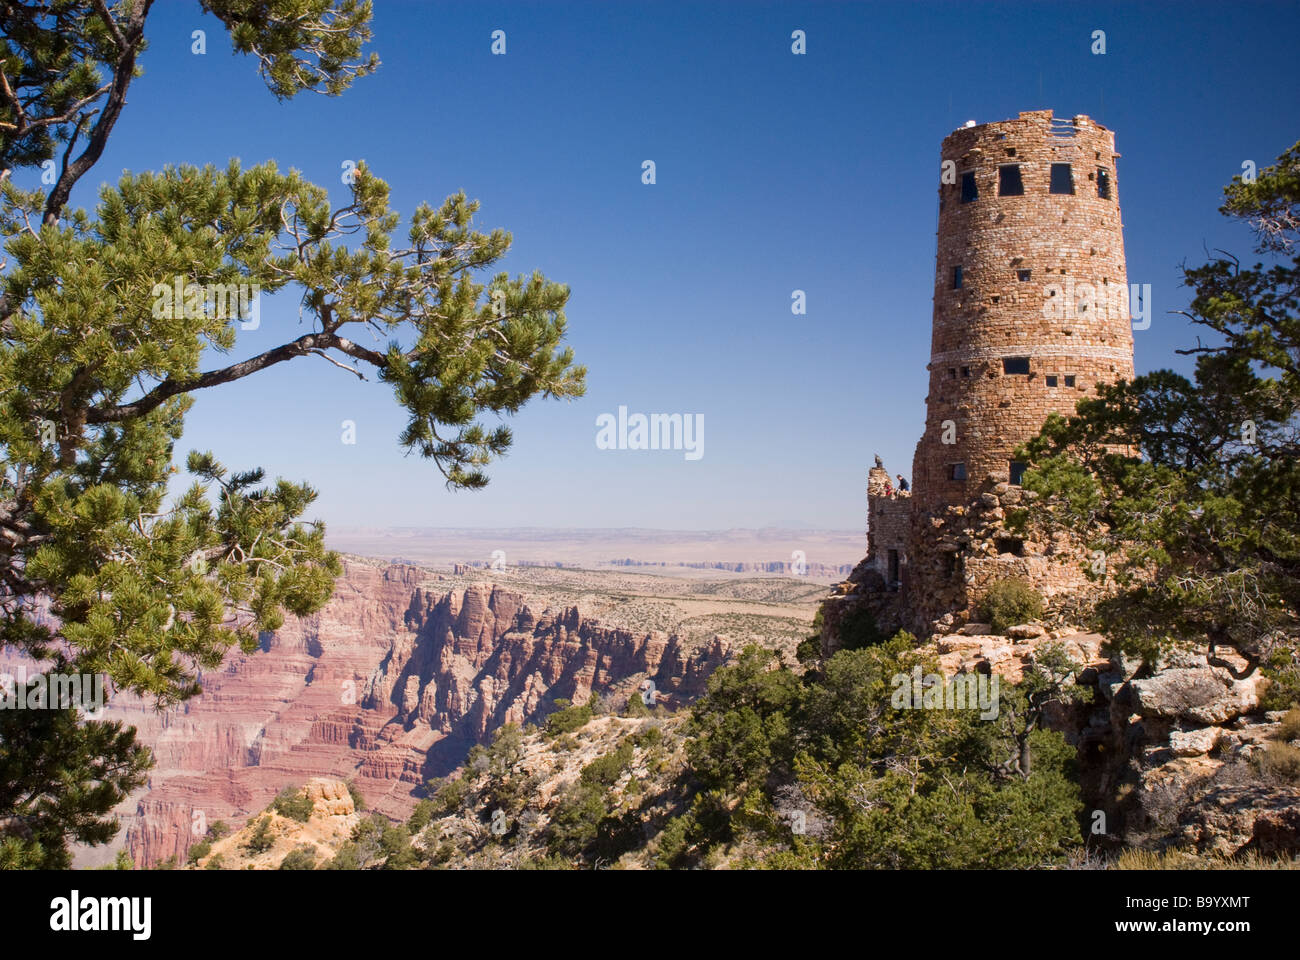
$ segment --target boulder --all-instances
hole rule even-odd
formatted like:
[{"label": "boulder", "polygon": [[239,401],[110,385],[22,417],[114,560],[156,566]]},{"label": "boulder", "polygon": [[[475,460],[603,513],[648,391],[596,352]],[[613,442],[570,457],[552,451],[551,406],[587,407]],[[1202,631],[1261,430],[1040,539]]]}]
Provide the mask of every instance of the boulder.
[{"label": "boulder", "polygon": [[1300,856],[1300,809],[1295,806],[1284,809],[1263,811],[1255,818],[1251,839],[1246,847],[1266,856]]},{"label": "boulder", "polygon": [[1170,748],[1176,756],[1195,756],[1209,754],[1218,742],[1222,732],[1220,728],[1211,726],[1184,731],[1180,730],[1171,731],[1169,740]]},{"label": "boulder", "polygon": [[1256,683],[1251,681],[1234,681],[1222,671],[1207,667],[1168,669],[1146,679],[1134,680],[1130,684],[1138,712],[1145,716],[1181,719],[1204,725],[1222,724],[1254,709],[1258,704]]}]

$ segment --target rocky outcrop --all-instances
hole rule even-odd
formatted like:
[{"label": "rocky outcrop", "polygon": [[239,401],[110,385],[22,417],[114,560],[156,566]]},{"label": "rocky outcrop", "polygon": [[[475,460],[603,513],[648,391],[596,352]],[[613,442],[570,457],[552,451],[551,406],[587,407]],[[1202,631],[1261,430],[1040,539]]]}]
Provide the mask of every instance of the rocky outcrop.
[{"label": "rocky outcrop", "polygon": [[1266,681],[1241,657],[1220,647],[1212,664],[1204,652],[1180,651],[1138,673],[1143,666],[1106,650],[1102,636],[1036,625],[1041,632],[1009,630],[1023,636],[1014,638],[960,632],[935,638],[929,644],[945,674],[991,672],[1017,683],[1049,644],[1060,644],[1079,668],[1074,681],[1091,690],[1091,702],[1048,711],[1044,721],[1079,749],[1085,794],[1093,809],[1105,811],[1110,839],[1127,843],[1190,848],[1202,853],[1233,855],[1253,849],[1270,856],[1300,850],[1300,787],[1270,779],[1253,761],[1278,733],[1282,714],[1261,712],[1260,699]]},{"label": "rocky outcrop", "polygon": [[[325,864],[350,836],[363,815],[357,810],[345,783],[332,778],[311,778],[301,790],[312,803],[312,808],[304,822],[269,811],[254,819],[230,836],[213,842],[209,853],[197,861],[199,868],[245,869],[276,869],[291,851],[297,850],[311,856],[316,865]],[[265,821],[268,846],[264,849],[250,849],[250,836]]]}]

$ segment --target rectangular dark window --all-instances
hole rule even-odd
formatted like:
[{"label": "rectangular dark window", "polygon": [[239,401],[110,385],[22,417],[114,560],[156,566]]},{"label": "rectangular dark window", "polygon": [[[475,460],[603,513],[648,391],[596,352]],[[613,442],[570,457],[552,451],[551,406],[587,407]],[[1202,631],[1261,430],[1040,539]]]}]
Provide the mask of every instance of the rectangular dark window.
[{"label": "rectangular dark window", "polygon": [[1050,194],[1067,194],[1072,196],[1075,192],[1071,165],[1067,163],[1052,163],[1050,171]]},{"label": "rectangular dark window", "polygon": [[949,464],[949,479],[956,481],[964,481],[966,478],[966,465],[962,463]]},{"label": "rectangular dark window", "polygon": [[1111,199],[1110,178],[1107,169],[1100,166],[1097,170],[1097,194],[1100,199]]},{"label": "rectangular dark window", "polygon": [[953,270],[952,285],[952,290],[961,289],[963,285],[963,269],[961,265],[956,265]]},{"label": "rectangular dark window", "polygon": [[1010,482],[1015,485],[1020,485],[1027,466],[1023,462],[1010,461]]},{"label": "rectangular dark window", "polygon": [[1007,164],[999,167],[999,196],[1016,196],[1023,195],[1024,191],[1019,164]]},{"label": "rectangular dark window", "polygon": [[964,203],[972,202],[978,199],[978,191],[975,179],[974,171],[968,172],[962,174],[961,188],[961,202]]},{"label": "rectangular dark window", "polygon": [[1008,357],[1003,359],[1004,374],[1013,375],[1018,374],[1027,375],[1030,371],[1028,357]]},{"label": "rectangular dark window", "polygon": [[1017,278],[1019,282],[1028,282],[1031,278],[1031,270],[1025,269],[1017,270]]},{"label": "rectangular dark window", "polygon": [[971,376],[970,367],[966,366],[961,368],[961,373],[963,378],[968,378]]},{"label": "rectangular dark window", "polygon": [[948,369],[950,379],[957,379],[957,368],[950,368]]},{"label": "rectangular dark window", "polygon": [[888,552],[888,561],[889,581],[891,584],[899,582],[900,577],[900,559],[898,549],[890,549]]},{"label": "rectangular dark window", "polygon": [[1045,377],[1046,387],[1053,388],[1058,386],[1058,377],[1054,375],[1049,375]]},{"label": "rectangular dark window", "polygon": [[1067,375],[1064,377],[1065,387],[1074,387],[1076,384],[1076,377],[1073,375]]}]

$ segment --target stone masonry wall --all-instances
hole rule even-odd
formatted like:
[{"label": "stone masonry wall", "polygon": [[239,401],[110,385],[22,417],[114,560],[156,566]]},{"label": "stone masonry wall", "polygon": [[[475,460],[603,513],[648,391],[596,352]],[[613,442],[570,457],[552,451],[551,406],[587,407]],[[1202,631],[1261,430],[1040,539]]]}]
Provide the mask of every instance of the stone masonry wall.
[{"label": "stone masonry wall", "polygon": [[[1051,411],[1067,413],[1100,382],[1133,377],[1132,337],[1113,133],[1085,116],[1056,121],[1050,111],[1031,111],[1012,120],[959,129],[945,139],[940,154],[953,182],[940,184],[932,342],[926,428],[915,453],[905,594],[933,610],[935,597],[955,592],[956,609],[967,609],[974,600],[959,565],[941,554],[930,523],[951,508],[968,505],[993,485],[1010,481],[1014,448],[1036,434]],[[1052,164],[1069,164],[1074,193],[1051,193]],[[1001,167],[1018,168],[1022,194],[1004,193]]]},{"label": "stone masonry wall", "polygon": [[888,471],[882,467],[871,467],[868,477],[868,546],[867,565],[880,575],[888,587],[893,588],[899,579],[892,575],[890,551],[896,551],[899,575],[908,563],[907,546],[910,521],[910,492],[894,490],[886,493],[891,480]]}]

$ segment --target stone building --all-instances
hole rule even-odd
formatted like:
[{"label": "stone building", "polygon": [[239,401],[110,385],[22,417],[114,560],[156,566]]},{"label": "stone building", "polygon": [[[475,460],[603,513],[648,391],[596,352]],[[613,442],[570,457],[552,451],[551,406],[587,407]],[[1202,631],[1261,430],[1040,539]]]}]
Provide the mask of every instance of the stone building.
[{"label": "stone building", "polygon": [[1022,464],[1015,461],[1015,448],[1038,433],[1049,412],[1067,413],[1100,382],[1133,378],[1133,346],[1113,132],[1085,116],[1056,120],[1050,110],[1021,113],[1017,119],[959,128],[943,140],[926,425],[914,455],[911,498],[885,497],[882,484],[868,483],[868,557],[861,570],[879,574],[883,584],[871,577],[870,589],[887,592],[898,581],[897,599],[872,605],[895,607],[893,621],[925,634],[973,616],[984,587],[991,581],[1015,575],[1032,581],[1048,598],[1087,584],[1079,564],[1064,564],[1054,555],[1078,545],[1025,543],[1002,528],[1006,508],[1020,504]]}]

